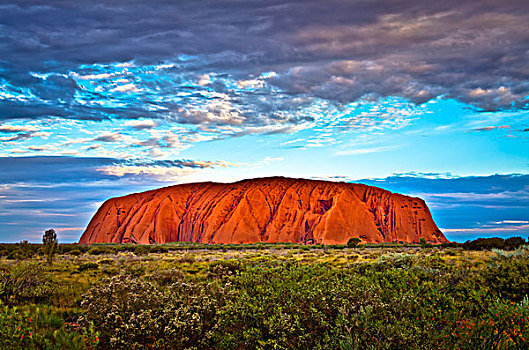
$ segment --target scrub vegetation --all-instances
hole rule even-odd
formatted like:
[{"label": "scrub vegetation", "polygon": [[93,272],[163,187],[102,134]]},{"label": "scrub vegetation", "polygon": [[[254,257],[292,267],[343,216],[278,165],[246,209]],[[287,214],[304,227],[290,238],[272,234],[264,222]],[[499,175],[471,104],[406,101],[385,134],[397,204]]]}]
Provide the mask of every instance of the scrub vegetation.
[{"label": "scrub vegetation", "polygon": [[49,250],[41,244],[0,244],[0,348],[19,349],[375,349],[419,348],[424,349],[526,349],[529,345],[529,249],[521,238],[507,240],[493,239],[433,246],[426,244],[354,244],[335,246],[282,244],[220,245],[181,243],[148,246],[101,244],[87,246],[60,244],[50,266]]}]

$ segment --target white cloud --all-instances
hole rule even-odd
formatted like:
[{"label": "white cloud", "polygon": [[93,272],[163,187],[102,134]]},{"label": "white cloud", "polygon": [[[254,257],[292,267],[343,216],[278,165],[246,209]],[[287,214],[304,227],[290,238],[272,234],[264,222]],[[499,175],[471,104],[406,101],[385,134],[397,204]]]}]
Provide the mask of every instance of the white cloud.
[{"label": "white cloud", "polygon": [[263,88],[265,84],[263,80],[255,79],[250,79],[248,80],[241,80],[237,81],[237,85],[241,88],[248,88],[252,89]]},{"label": "white cloud", "polygon": [[282,145],[286,145],[294,143],[296,143],[300,142],[305,141],[305,139],[299,138],[298,139],[287,141],[280,144]]},{"label": "white cloud", "polygon": [[118,132],[110,132],[104,131],[106,132],[103,132],[98,136],[93,139],[93,141],[108,142],[114,142],[123,141],[124,139],[124,135],[123,135]]},{"label": "white cloud", "polygon": [[115,87],[116,88],[111,89],[111,91],[116,92],[139,92],[141,91],[134,83],[131,83],[127,84]]},{"label": "white cloud", "polygon": [[28,150],[24,150],[19,148],[14,148],[16,149],[10,149],[6,150],[7,152],[15,154],[23,154],[28,153]]},{"label": "white cloud", "polygon": [[39,130],[36,127],[28,125],[7,125],[3,124],[5,125],[0,125],[0,132],[8,133],[23,132],[31,132]]},{"label": "white cloud", "polygon": [[379,147],[361,148],[346,150],[341,151],[337,151],[335,154],[336,156],[340,156],[359,155],[372,153],[385,152],[390,151],[398,148],[400,146],[381,146]]},{"label": "white cloud", "polygon": [[529,224],[529,221],[521,220],[504,220],[500,221],[494,222],[494,224]]},{"label": "white cloud", "polygon": [[174,181],[181,177],[196,173],[202,170],[218,167],[224,168],[241,166],[241,164],[234,163],[223,161],[211,161],[189,160],[181,160],[176,162],[174,166],[144,165],[120,165],[104,166],[96,170],[104,174],[118,177],[131,176],[145,176],[152,177],[159,181]]},{"label": "white cloud", "polygon": [[131,127],[137,130],[150,129],[156,127],[157,125],[154,121],[150,119],[145,119],[147,120],[130,120],[125,122],[124,125],[127,126]]},{"label": "white cloud", "polygon": [[452,228],[448,229],[444,228],[441,228],[441,231],[445,233],[484,233],[482,234],[489,233],[496,233],[507,232],[518,231],[521,229],[529,229],[529,224],[527,225],[517,225],[497,227],[486,227],[464,228]]},{"label": "white cloud", "polygon": [[200,76],[197,84],[201,86],[205,86],[211,84],[212,82],[211,76],[209,74],[205,74],[201,76]]},{"label": "white cloud", "polygon": [[273,157],[267,156],[262,160],[258,163],[265,165],[267,165],[273,162],[281,161],[284,159],[280,157]]},{"label": "white cloud", "polygon": [[107,175],[122,177],[128,175],[147,175],[156,177],[158,179],[167,179],[175,177],[183,176],[197,171],[197,169],[189,168],[182,169],[182,168],[153,167],[150,166],[108,166],[97,169],[101,172]]},{"label": "white cloud", "polygon": [[84,75],[74,74],[75,77],[82,80],[92,80],[109,79],[113,77],[115,75],[108,73],[101,73],[99,74],[92,74]]}]

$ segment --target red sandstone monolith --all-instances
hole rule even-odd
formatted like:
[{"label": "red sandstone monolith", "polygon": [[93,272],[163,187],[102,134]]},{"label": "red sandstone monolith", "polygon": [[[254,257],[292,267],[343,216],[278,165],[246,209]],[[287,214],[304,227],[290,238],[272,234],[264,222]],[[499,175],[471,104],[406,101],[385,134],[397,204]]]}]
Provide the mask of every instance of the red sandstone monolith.
[{"label": "red sandstone monolith", "polygon": [[175,242],[228,243],[280,242],[343,244],[353,237],[358,237],[364,242],[418,242],[422,238],[431,243],[448,242],[434,222],[428,208],[422,199],[393,193],[376,187],[359,184],[275,177],[246,180],[234,183],[198,183],[178,185],[107,200],[99,209],[80,238],[80,244],[112,242],[145,244]]}]

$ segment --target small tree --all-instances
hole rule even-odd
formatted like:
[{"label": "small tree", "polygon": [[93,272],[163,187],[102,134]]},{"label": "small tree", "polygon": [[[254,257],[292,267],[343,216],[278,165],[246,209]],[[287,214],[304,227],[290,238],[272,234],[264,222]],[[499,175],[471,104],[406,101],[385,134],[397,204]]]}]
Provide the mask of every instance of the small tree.
[{"label": "small tree", "polygon": [[432,244],[428,243],[424,237],[423,237],[421,238],[420,239],[420,244],[422,248],[431,248],[432,246]]},{"label": "small tree", "polygon": [[20,248],[19,248],[21,255],[23,259],[30,258],[32,257],[33,253],[32,249],[30,245],[27,240],[24,240],[20,242]]},{"label": "small tree", "polygon": [[50,229],[46,231],[45,232],[43,236],[43,244],[44,252],[46,256],[47,263],[50,265],[53,263],[54,257],[58,249],[58,242],[56,233],[54,229]]},{"label": "small tree", "polygon": [[505,249],[512,250],[514,250],[527,243],[525,241],[522,237],[511,237],[506,239],[505,240]]},{"label": "small tree", "polygon": [[361,241],[361,239],[357,237],[352,237],[354,238],[350,238],[347,243],[347,246],[351,248],[356,247]]}]

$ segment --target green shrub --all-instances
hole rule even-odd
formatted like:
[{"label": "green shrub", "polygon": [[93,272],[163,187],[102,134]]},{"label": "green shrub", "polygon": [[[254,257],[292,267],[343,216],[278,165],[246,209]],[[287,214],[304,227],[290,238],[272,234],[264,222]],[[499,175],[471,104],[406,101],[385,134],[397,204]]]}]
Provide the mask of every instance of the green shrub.
[{"label": "green shrub", "polygon": [[182,255],[176,260],[180,263],[184,263],[189,264],[194,263],[196,259],[195,258],[192,254],[186,253]]},{"label": "green shrub", "polygon": [[25,262],[11,266],[5,265],[0,266],[0,298],[5,305],[14,304],[18,304],[30,302],[42,302],[48,300],[53,293],[56,285],[53,281],[52,277],[40,264],[31,262]]},{"label": "green shrub", "polygon": [[347,247],[351,247],[349,248],[356,247],[361,241],[361,239],[357,237],[352,237],[354,238],[350,238],[347,242]]},{"label": "green shrub", "polygon": [[134,252],[135,255],[140,256],[144,255],[149,254],[150,250],[148,246],[144,245],[137,245],[139,246],[135,247]]},{"label": "green shrub", "polygon": [[33,308],[28,312],[21,312],[16,308],[2,307],[0,310],[0,348],[5,349],[89,349],[88,345],[97,346],[99,342],[98,334],[93,329],[90,325],[82,332],[74,331],[66,331],[64,328],[64,321],[58,313],[49,307],[39,307]]},{"label": "green shrub", "polygon": [[527,349],[529,346],[529,329],[528,325],[529,313],[529,300],[526,296],[520,303],[505,303],[497,300],[490,306],[486,309],[485,313],[478,318],[472,319],[464,319],[458,320],[455,324],[454,330],[447,335],[446,345],[452,344],[454,348],[470,348],[470,343],[474,349]]},{"label": "green shrub", "polygon": [[355,308],[360,299],[366,301],[365,290],[358,285],[358,279],[348,278],[354,276],[336,274],[330,269],[316,264],[308,266],[298,264],[280,263],[276,261],[265,265],[251,266],[228,280],[235,290],[225,307],[219,311],[219,323],[216,341],[219,348],[296,348],[300,349],[319,348],[338,348],[338,328],[334,327],[343,308]]},{"label": "green shrub", "polygon": [[489,288],[492,297],[507,299],[511,301],[519,302],[527,295],[529,295],[529,251],[520,251],[511,254],[499,255],[492,260],[490,266],[484,269],[482,273],[485,283]]},{"label": "green shrub", "polygon": [[19,250],[20,254],[22,257],[22,259],[26,259],[31,258],[34,254],[35,253],[32,247],[33,246],[29,244],[27,240],[25,240],[19,243]]},{"label": "green shrub", "polygon": [[133,264],[125,267],[125,269],[123,271],[125,275],[128,275],[134,277],[139,277],[144,275],[146,271],[146,267],[140,264]]},{"label": "green shrub", "polygon": [[7,256],[7,259],[12,260],[20,260],[24,259],[24,257],[23,253],[19,250],[13,250],[15,251],[11,251]]},{"label": "green shrub", "polygon": [[100,333],[102,347],[115,349],[146,348],[185,349],[190,348],[212,348],[211,331],[215,324],[216,309],[222,304],[222,290],[214,285],[208,284],[174,283],[165,292],[154,284],[137,277],[119,275],[89,290],[84,296],[81,304],[87,311],[82,321],[84,325],[92,321],[95,327]]},{"label": "green shrub", "polygon": [[174,269],[156,270],[150,275],[150,279],[160,285],[165,286],[173,284],[181,281],[185,278],[185,274],[180,270],[173,268]]},{"label": "green shrub", "polygon": [[166,253],[168,252],[168,248],[164,246],[160,245],[154,245],[150,247],[150,252],[153,253]]},{"label": "green shrub", "polygon": [[116,260],[108,258],[106,259],[102,259],[97,262],[101,265],[105,265],[114,264]]},{"label": "green shrub", "polygon": [[110,265],[105,265],[101,268],[101,272],[107,275],[112,276],[116,275],[120,273],[120,269],[114,266]]},{"label": "green shrub", "polygon": [[71,250],[67,253],[70,255],[74,256],[78,256],[82,255],[82,254],[81,250],[77,249],[72,249],[74,250]]},{"label": "green shrub", "polygon": [[59,244],[59,253],[64,254],[71,254],[72,251],[79,251],[81,254],[87,252],[89,248],[87,245],[71,244]]},{"label": "green shrub", "polygon": [[221,260],[214,262],[210,264],[208,273],[208,277],[213,278],[221,278],[235,274],[239,271],[243,270],[244,268],[243,264],[240,261],[231,259],[232,260]]},{"label": "green shrub", "polygon": [[408,269],[412,267],[415,263],[415,259],[414,255],[410,254],[402,253],[392,253],[388,254],[384,254],[378,257],[378,261],[372,266],[379,270],[391,269],[392,268],[399,268]]},{"label": "green shrub", "polygon": [[483,250],[500,249],[504,249],[511,250],[519,248],[521,246],[526,244],[526,242],[523,238],[519,237],[512,237],[505,240],[497,237],[491,238],[479,238],[475,240],[466,242],[462,244],[463,248],[469,250]]},{"label": "green shrub", "polygon": [[464,249],[471,250],[483,250],[500,249],[513,250],[518,248],[526,244],[525,238],[517,237],[511,237],[505,240],[497,237],[491,238],[479,238],[472,241],[468,241],[463,244]]},{"label": "green shrub", "polygon": [[505,240],[505,249],[512,250],[518,249],[520,247],[526,244],[526,240],[520,237],[511,237]]},{"label": "green shrub", "polygon": [[91,248],[90,248],[88,252],[89,254],[93,255],[112,254],[116,252],[116,249],[113,247],[99,246],[95,246]]},{"label": "green shrub", "polygon": [[83,271],[92,269],[96,269],[99,268],[99,267],[98,263],[94,262],[87,262],[79,264],[78,269],[79,271]]}]

